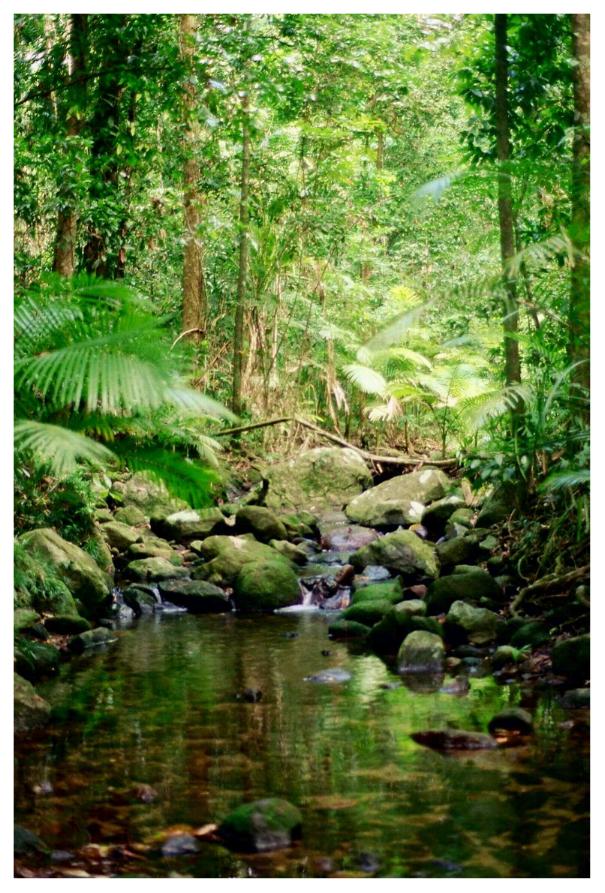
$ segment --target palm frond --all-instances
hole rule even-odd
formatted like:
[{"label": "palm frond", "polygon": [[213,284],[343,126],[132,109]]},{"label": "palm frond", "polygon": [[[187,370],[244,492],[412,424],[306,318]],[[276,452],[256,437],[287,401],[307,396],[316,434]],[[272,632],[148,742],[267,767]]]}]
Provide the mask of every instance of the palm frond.
[{"label": "palm frond", "polygon": [[354,384],[363,392],[369,394],[376,394],[381,396],[385,394],[387,389],[387,382],[381,374],[372,368],[358,364],[349,364],[343,367],[343,370],[348,379]]},{"label": "palm frond", "polygon": [[561,471],[553,472],[541,483],[538,489],[542,492],[547,493],[553,492],[565,489],[570,489],[590,482],[590,469],[568,469]]},{"label": "palm frond", "polygon": [[514,410],[520,406],[528,402],[531,396],[531,389],[526,385],[515,385],[486,391],[463,399],[459,405],[461,419],[466,426],[477,429],[485,425],[490,419],[494,419]]},{"label": "palm frond", "polygon": [[172,451],[153,446],[143,445],[126,439],[115,444],[115,451],[133,472],[142,472],[155,482],[164,485],[170,493],[196,507],[211,504],[211,487],[219,480],[216,472],[194,460],[190,460]]}]

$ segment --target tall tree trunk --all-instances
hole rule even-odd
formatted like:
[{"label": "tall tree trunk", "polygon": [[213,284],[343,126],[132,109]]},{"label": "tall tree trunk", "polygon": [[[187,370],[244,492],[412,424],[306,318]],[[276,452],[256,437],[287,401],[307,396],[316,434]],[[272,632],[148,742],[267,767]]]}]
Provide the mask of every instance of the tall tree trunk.
[{"label": "tall tree trunk", "polygon": [[[573,54],[576,62],[574,69],[574,128],[572,174],[572,238],[575,250],[574,262],[571,273],[571,289],[569,311],[569,357],[571,362],[579,364],[572,371],[572,382],[579,387],[588,391],[590,380],[590,269],[589,256],[590,234],[590,16],[586,14],[571,14]],[[588,409],[583,407],[582,413],[587,419]]]},{"label": "tall tree trunk", "polygon": [[207,318],[207,305],[203,266],[203,253],[198,230],[200,225],[202,198],[199,190],[200,168],[195,156],[198,149],[200,130],[196,114],[196,88],[194,79],[195,61],[195,37],[198,25],[198,16],[191,14],[180,14],[180,50],[186,76],[183,93],[183,115],[185,127],[183,140],[184,158],[183,176],[184,184],[184,208],[185,240],[183,269],[182,331],[190,333],[189,338],[198,342],[206,328]]},{"label": "tall tree trunk", "polygon": [[[86,100],[86,87],[83,78],[86,66],[87,48],[87,14],[71,14],[69,23],[70,35],[67,68],[71,85],[67,91],[68,110],[66,124],[66,131],[68,139],[76,138],[80,133],[84,116]],[[75,252],[77,237],[77,214],[74,198],[63,183],[59,185],[59,206],[53,264],[53,270],[63,276],[69,278],[73,276],[75,269]]]},{"label": "tall tree trunk", "polygon": [[514,222],[512,200],[512,180],[510,172],[507,168],[510,158],[510,147],[508,105],[507,22],[507,14],[495,14],[495,48],[496,102],[495,110],[498,168],[498,203],[501,255],[505,293],[503,326],[504,332],[505,368],[506,384],[509,385],[521,382],[521,368],[518,342],[515,337],[518,330],[518,306],[515,282],[510,273],[511,262],[515,254]]},{"label": "tall tree trunk", "polygon": [[246,91],[242,98],[242,158],[240,192],[240,202],[239,223],[240,227],[239,248],[239,263],[233,349],[233,370],[232,403],[233,412],[237,415],[241,414],[243,404],[242,397],[242,376],[244,356],[244,316],[248,269],[249,245],[249,208],[248,204],[249,186],[250,152],[249,111],[249,96]]}]

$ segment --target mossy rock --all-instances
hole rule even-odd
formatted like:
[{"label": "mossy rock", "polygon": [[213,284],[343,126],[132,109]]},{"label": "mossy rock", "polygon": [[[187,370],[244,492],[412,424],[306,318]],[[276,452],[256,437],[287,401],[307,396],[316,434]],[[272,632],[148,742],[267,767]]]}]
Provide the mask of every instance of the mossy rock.
[{"label": "mossy rock", "polygon": [[138,559],[130,562],[125,569],[125,575],[128,579],[142,582],[149,581],[156,581],[180,578],[189,576],[189,572],[186,568],[180,567],[163,557],[149,557],[151,558]]},{"label": "mossy rock", "polygon": [[15,632],[18,632],[29,627],[38,622],[40,615],[34,610],[26,608],[19,608],[14,611],[14,619],[13,628]]},{"label": "mossy rock", "polygon": [[502,591],[492,577],[487,572],[477,568],[471,573],[463,573],[446,576],[434,581],[429,587],[426,597],[427,609],[429,614],[439,614],[448,611],[453,602],[460,601],[476,603],[483,599],[501,603],[503,599]]},{"label": "mossy rock", "polygon": [[218,587],[206,581],[176,580],[170,580],[159,583],[159,590],[162,596],[175,604],[186,608],[192,613],[224,613],[231,610],[231,603],[223,591]]},{"label": "mossy rock", "polygon": [[558,641],[553,649],[552,656],[552,667],[555,674],[564,676],[575,681],[583,681],[590,678],[590,634],[585,634],[575,637]]},{"label": "mossy rock", "polygon": [[441,636],[442,632],[441,625],[433,618],[421,616],[402,610],[406,602],[402,602],[392,608],[379,623],[372,627],[368,637],[368,645],[378,654],[392,655],[396,654],[406,636],[415,631],[425,631]]},{"label": "mossy rock", "polygon": [[289,566],[289,562],[268,545],[259,543],[252,537],[246,535],[240,536],[232,536],[216,535],[203,540],[196,548],[205,560],[205,564],[197,565],[192,574],[195,579],[205,579],[218,585],[233,585],[237,576],[245,564],[266,561],[280,560]]},{"label": "mossy rock", "polygon": [[225,518],[221,511],[215,507],[197,510],[188,509],[173,513],[164,518],[152,517],[151,522],[152,531],[160,536],[178,542],[187,542],[194,539],[203,539],[219,531],[225,524]]},{"label": "mossy rock", "polygon": [[445,654],[443,641],[440,636],[426,631],[417,630],[407,635],[400,647],[397,657],[398,672],[403,673],[432,673],[442,671]]},{"label": "mossy rock", "polygon": [[[102,571],[90,555],[76,545],[65,540],[52,528],[40,528],[19,536],[19,542],[36,557],[41,559],[52,567],[53,571],[65,584],[75,599],[79,600],[87,614],[94,615],[111,595],[113,583],[112,577]],[[72,613],[72,610],[61,610],[54,613]],[[73,613],[78,613],[73,605]]]},{"label": "mossy rock", "polygon": [[148,518],[142,510],[134,505],[128,505],[117,509],[114,514],[114,517],[116,521],[123,523],[132,527],[138,527],[146,525],[148,521]]},{"label": "mossy rock", "polygon": [[268,508],[293,508],[300,516],[299,507],[304,506],[312,512],[333,508],[341,508],[372,483],[372,478],[365,462],[357,452],[351,449],[334,447],[321,447],[306,451],[295,457],[267,467],[264,474],[270,484],[265,501]]},{"label": "mossy rock", "polygon": [[437,500],[433,502],[425,508],[421,518],[421,522],[428,532],[431,539],[435,539],[443,535],[448,521],[457,510],[468,511],[464,509],[464,500],[457,496],[451,495]]},{"label": "mossy rock", "polygon": [[473,606],[459,599],[450,606],[444,626],[444,634],[447,641],[453,644],[458,644],[466,642],[477,645],[483,645],[495,641],[497,636],[497,629],[500,619],[497,614],[484,608]]},{"label": "mossy rock", "polygon": [[387,529],[419,522],[425,510],[426,504],[444,497],[452,485],[451,480],[441,471],[431,468],[399,475],[367,490],[350,501],[344,510],[351,521],[365,526]]},{"label": "mossy rock", "polygon": [[401,575],[408,581],[424,579],[433,579],[439,576],[439,565],[435,548],[432,544],[422,541],[414,532],[403,530],[388,534],[354,552],[350,558],[350,562],[356,570],[361,570],[368,565],[378,565],[386,568],[390,571]]},{"label": "mossy rock", "polygon": [[522,661],[525,656],[517,649],[510,645],[499,645],[491,657],[491,665],[494,670],[498,670],[508,665],[514,665]]},{"label": "mossy rock", "polygon": [[342,619],[357,622],[365,625],[371,627],[380,621],[392,609],[392,603],[386,599],[378,600],[379,599],[372,600],[368,599],[351,605],[342,613]]},{"label": "mossy rock", "polygon": [[80,654],[86,650],[97,646],[101,646],[114,643],[117,639],[115,632],[104,627],[98,627],[79,634],[70,640],[69,645],[69,649],[76,654]]},{"label": "mossy rock", "polygon": [[302,832],[302,816],[297,807],[285,800],[277,798],[268,798],[239,806],[231,812],[219,825],[218,836],[229,846],[237,850],[262,852],[290,846],[294,840],[300,837]]},{"label": "mossy rock", "polygon": [[287,540],[288,534],[285,526],[275,513],[266,507],[258,506],[246,506],[238,510],[235,520],[236,524],[235,530],[238,534],[251,533],[261,542],[268,543],[272,540],[280,541]]},{"label": "mossy rock", "polygon": [[69,615],[56,615],[45,618],[44,624],[50,633],[61,635],[70,635],[82,633],[92,628],[89,621],[82,617]]},{"label": "mossy rock", "polygon": [[247,563],[243,565],[234,582],[234,600],[237,610],[245,612],[274,610],[297,603],[300,597],[300,592],[298,579],[290,564],[278,554],[274,553],[274,558]]},{"label": "mossy rock", "polygon": [[343,619],[339,619],[330,623],[328,627],[328,635],[333,639],[359,639],[364,638],[370,633],[370,627],[353,620]]},{"label": "mossy rock", "polygon": [[46,725],[50,718],[50,705],[41,697],[37,694],[31,682],[15,673],[14,680],[14,729],[15,735],[23,735]]},{"label": "mossy rock", "polygon": [[471,562],[480,554],[479,545],[475,538],[471,535],[456,537],[437,544],[436,549],[440,564],[443,569],[453,568],[454,566]]},{"label": "mossy rock", "polygon": [[164,486],[149,479],[142,474],[134,474],[128,480],[114,482],[110,497],[114,503],[125,507],[133,505],[141,510],[146,517],[158,519],[165,518],[174,513],[189,508],[188,504],[183,500],[172,497]]},{"label": "mossy rock", "polygon": [[33,682],[41,678],[53,675],[58,671],[61,659],[60,652],[55,646],[42,642],[21,639],[16,643],[15,654],[15,670],[21,676]]},{"label": "mossy rock", "polygon": [[179,556],[167,541],[155,536],[142,536],[141,541],[133,544],[129,547],[128,552],[129,557],[133,560],[137,560],[145,558],[163,558],[168,561],[172,561]]},{"label": "mossy rock", "polygon": [[352,598],[353,605],[366,601],[385,600],[393,604],[402,601],[404,595],[401,581],[399,578],[377,583],[371,583],[354,590]]},{"label": "mossy rock", "polygon": [[135,528],[118,521],[112,521],[102,525],[100,529],[101,534],[109,546],[118,552],[124,552],[133,544],[137,542],[141,539],[141,532]]},{"label": "mossy rock", "polygon": [[306,563],[308,556],[306,551],[291,543],[286,540],[271,540],[268,544],[283,556],[296,564],[302,565]]},{"label": "mossy rock", "polygon": [[537,621],[528,621],[530,622],[521,623],[513,633],[510,639],[510,644],[518,648],[528,646],[531,648],[535,648],[547,643],[550,639],[550,634],[548,629],[544,624]]}]

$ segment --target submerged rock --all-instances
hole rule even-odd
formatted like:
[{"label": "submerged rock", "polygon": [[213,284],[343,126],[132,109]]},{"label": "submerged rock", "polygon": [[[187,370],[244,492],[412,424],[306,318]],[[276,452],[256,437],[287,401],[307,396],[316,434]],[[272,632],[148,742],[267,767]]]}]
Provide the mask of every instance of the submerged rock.
[{"label": "submerged rock", "polygon": [[354,450],[336,447],[310,449],[293,458],[269,466],[265,472],[269,485],[265,504],[270,508],[288,507],[297,510],[302,506],[308,507],[312,512],[341,507],[372,483],[372,477],[362,457]]},{"label": "submerged rock", "polygon": [[442,669],[445,655],[443,641],[440,636],[430,632],[418,630],[406,636],[398,652],[397,663],[399,673],[433,673]]},{"label": "submerged rock", "polygon": [[15,673],[14,680],[14,731],[16,735],[24,734],[46,725],[50,718],[50,705],[40,696],[36,692],[32,684]]},{"label": "submerged rock", "polygon": [[345,509],[348,519],[368,527],[389,528],[416,523],[421,520],[426,504],[443,497],[451,486],[451,481],[443,472],[430,468],[412,472],[395,477],[373,487],[349,502]]},{"label": "submerged rock", "polygon": [[413,533],[405,529],[388,534],[360,549],[351,556],[350,562],[355,568],[360,570],[369,565],[380,565],[410,580],[429,578],[436,578],[439,574],[439,566],[434,547],[431,543],[424,542]]},{"label": "submerged rock", "polygon": [[277,798],[268,798],[240,806],[228,815],[218,827],[218,834],[227,845],[239,850],[261,852],[290,846],[293,841],[302,835],[302,816],[297,807],[285,800]]},{"label": "submerged rock", "polygon": [[445,729],[443,730],[430,730],[413,733],[410,737],[417,743],[435,750],[443,752],[463,750],[495,749],[499,744],[489,735],[476,732],[453,729]]}]

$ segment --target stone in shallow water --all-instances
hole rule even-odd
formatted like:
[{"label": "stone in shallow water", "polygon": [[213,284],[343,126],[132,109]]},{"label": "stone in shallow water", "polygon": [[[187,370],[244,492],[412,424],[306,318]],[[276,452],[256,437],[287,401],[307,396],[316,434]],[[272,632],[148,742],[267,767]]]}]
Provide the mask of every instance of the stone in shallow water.
[{"label": "stone in shallow water", "polygon": [[199,851],[199,845],[195,837],[189,834],[174,834],[167,838],[163,844],[161,849],[163,857],[173,857],[195,853]]},{"label": "stone in shallow water", "polygon": [[309,676],[304,677],[304,681],[329,684],[334,683],[343,683],[349,681],[351,678],[351,673],[341,668],[330,668]]},{"label": "stone in shallow water", "polygon": [[511,707],[502,710],[491,719],[488,725],[488,730],[492,736],[498,738],[503,737],[508,739],[512,736],[527,736],[533,734],[533,722],[531,714],[522,708],[516,707]]},{"label": "stone in shallow water", "polygon": [[475,732],[451,729],[443,730],[429,730],[412,734],[411,738],[417,743],[435,750],[444,752],[462,750],[494,749],[499,745],[490,735]]},{"label": "stone in shallow water", "polygon": [[436,634],[420,630],[416,630],[408,635],[403,642],[398,654],[398,672],[403,673],[429,673],[438,671],[442,669],[445,654],[443,640]]},{"label": "stone in shallow water", "polygon": [[302,828],[302,816],[297,807],[285,800],[278,798],[268,798],[240,806],[231,812],[218,827],[218,835],[228,845],[240,850],[261,852],[290,846],[293,840],[301,836]]},{"label": "stone in shallow water", "polygon": [[436,578],[439,574],[439,565],[433,545],[423,541],[413,533],[407,530],[400,530],[384,536],[355,552],[350,558],[350,562],[355,568],[360,570],[370,565],[379,565],[414,581],[418,581],[424,578]]},{"label": "stone in shallow water", "polygon": [[328,628],[328,634],[330,638],[335,639],[364,638],[370,631],[370,627],[354,620],[340,619],[330,624]]}]

